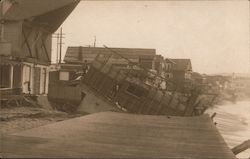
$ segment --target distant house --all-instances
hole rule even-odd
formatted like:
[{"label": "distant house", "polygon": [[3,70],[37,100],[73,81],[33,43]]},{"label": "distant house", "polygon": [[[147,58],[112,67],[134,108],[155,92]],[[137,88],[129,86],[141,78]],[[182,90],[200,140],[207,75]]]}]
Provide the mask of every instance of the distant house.
[{"label": "distant house", "polygon": [[177,64],[174,62],[174,61],[168,58],[166,58],[165,61],[165,70],[164,68],[165,76],[166,78],[171,79],[173,78],[173,72],[172,71],[173,65]]},{"label": "distant house", "polygon": [[109,62],[118,63],[123,63],[124,61],[125,60],[118,56],[120,55],[113,55],[113,52],[112,54],[111,50],[132,61],[134,62],[138,62],[140,57],[147,56],[152,56],[156,55],[156,50],[154,49],[148,49],[128,48],[109,48],[112,50],[102,47],[84,47],[81,46],[77,47],[68,47],[66,53],[64,60],[65,63],[83,63],[86,61],[89,63],[93,62],[98,54],[100,54],[107,55],[103,58],[109,58]]},{"label": "distant house", "polygon": [[154,70],[159,73],[163,71],[164,65],[163,63],[164,59],[161,55],[156,55],[156,51],[155,49],[133,48],[112,48],[108,49],[103,47],[84,47],[80,46],[78,47],[68,47],[64,60],[65,64],[74,64],[78,65],[79,64],[83,64],[86,62],[89,64],[93,62],[98,55],[101,56],[97,58],[101,58],[105,61],[105,59],[110,63],[115,66],[127,67],[131,64],[129,63],[137,64],[146,69],[150,70]]},{"label": "distant house", "polygon": [[207,84],[208,84],[209,88],[210,91],[218,93],[226,89],[230,90],[231,88],[232,90],[231,85],[231,78],[230,76],[218,75],[207,75],[205,76],[206,80]]},{"label": "distant house", "polygon": [[52,33],[56,31],[58,28],[79,2],[78,0],[14,0],[2,0],[0,4],[1,20],[1,25],[0,54],[1,63],[0,66],[0,83],[1,91],[8,90],[18,89],[20,93],[27,93],[39,95],[40,94],[47,94],[48,90],[48,78],[49,66],[51,62]]},{"label": "distant house", "polygon": [[186,88],[191,86],[191,79],[192,67],[191,60],[189,59],[171,59],[172,63],[170,66],[171,66],[170,73],[171,71],[172,80],[176,85],[178,88],[182,90]]},{"label": "distant house", "polygon": [[192,80],[196,83],[200,85],[204,84],[206,82],[206,78],[204,76],[197,72],[192,72],[191,75]]},{"label": "distant house", "polygon": [[231,81],[231,88],[237,91],[239,91],[246,92],[250,94],[250,77],[233,77]]}]

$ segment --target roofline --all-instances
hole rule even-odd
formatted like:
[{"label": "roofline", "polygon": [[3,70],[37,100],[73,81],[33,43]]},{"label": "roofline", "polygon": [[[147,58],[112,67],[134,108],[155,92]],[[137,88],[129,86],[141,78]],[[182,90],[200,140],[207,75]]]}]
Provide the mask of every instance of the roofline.
[{"label": "roofline", "polygon": [[177,64],[169,58],[164,59],[167,60],[174,64]]},{"label": "roofline", "polygon": [[[146,50],[155,50],[156,52],[156,49],[154,48],[132,48],[118,47],[108,47],[111,49],[131,49]],[[103,49],[107,49],[104,47],[93,47],[79,46],[68,46],[67,50],[69,48],[81,48],[79,47],[84,48],[90,48]]]}]

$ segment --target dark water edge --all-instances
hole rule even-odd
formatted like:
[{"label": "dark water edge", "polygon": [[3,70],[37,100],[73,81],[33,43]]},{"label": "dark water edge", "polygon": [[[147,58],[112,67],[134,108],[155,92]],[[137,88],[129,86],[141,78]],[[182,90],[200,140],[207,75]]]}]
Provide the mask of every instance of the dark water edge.
[{"label": "dark water edge", "polygon": [[[232,101],[221,101],[219,104],[215,105],[207,110],[206,113],[212,115],[215,111],[217,114],[214,119],[214,120],[217,124],[216,126],[220,132],[226,142],[230,148],[232,148],[238,145],[244,141],[250,139],[250,99],[245,98],[244,100]],[[237,157],[241,159],[245,159],[250,158],[250,149],[247,150],[237,155]]]}]

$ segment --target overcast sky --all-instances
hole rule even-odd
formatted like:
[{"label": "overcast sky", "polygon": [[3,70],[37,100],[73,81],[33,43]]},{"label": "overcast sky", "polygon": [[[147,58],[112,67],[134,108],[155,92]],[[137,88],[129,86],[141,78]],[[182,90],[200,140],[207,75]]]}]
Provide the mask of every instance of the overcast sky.
[{"label": "overcast sky", "polygon": [[[218,73],[225,72],[229,73],[234,72],[246,73],[249,72],[249,34],[249,2],[247,1],[156,1],[87,1],[81,1],[74,11],[62,25],[65,36],[63,50],[64,55],[68,46],[82,46],[93,45],[95,35],[97,40],[95,45],[101,47],[105,45],[112,47],[145,48],[155,48],[158,54],[171,58],[189,58],[192,60],[193,70],[202,73]],[[53,51],[56,55],[56,48],[54,43]]]}]

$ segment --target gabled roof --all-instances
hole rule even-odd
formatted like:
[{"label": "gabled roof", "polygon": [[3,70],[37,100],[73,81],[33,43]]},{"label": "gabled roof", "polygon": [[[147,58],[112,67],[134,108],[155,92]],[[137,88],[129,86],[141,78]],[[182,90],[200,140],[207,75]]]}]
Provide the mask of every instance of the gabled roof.
[{"label": "gabled roof", "polygon": [[45,25],[49,30],[50,32],[54,32],[61,24],[66,18],[73,10],[80,1],[81,0],[4,0],[0,3],[2,4],[4,8],[3,7],[4,12],[1,18],[5,19],[6,20],[24,20]]},{"label": "gabled roof", "polygon": [[191,60],[189,59],[170,59],[176,64],[174,64],[172,69],[175,71],[183,71],[192,70]]},{"label": "gabled roof", "polygon": [[167,58],[164,60],[168,63],[176,64],[172,59],[168,58]]},{"label": "gabled roof", "polygon": [[208,115],[196,117],[174,117],[131,114],[125,113],[105,112],[103,113],[97,113],[55,123],[28,130],[7,136],[2,138],[1,143],[3,145],[0,150],[3,157],[22,157],[49,158],[53,157],[60,158],[122,158],[178,158],[200,159],[204,158],[215,159],[237,159],[226,144],[216,127]]}]

